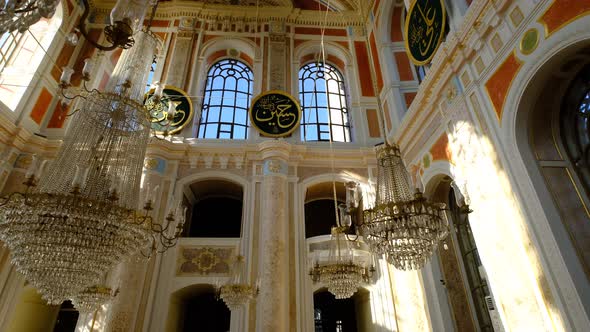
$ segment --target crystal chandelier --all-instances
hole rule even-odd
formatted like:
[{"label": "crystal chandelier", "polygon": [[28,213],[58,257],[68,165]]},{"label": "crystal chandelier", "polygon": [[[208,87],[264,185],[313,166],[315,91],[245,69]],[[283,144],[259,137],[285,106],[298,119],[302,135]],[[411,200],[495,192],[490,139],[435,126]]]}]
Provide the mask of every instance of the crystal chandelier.
[{"label": "crystal chandelier", "polygon": [[36,23],[42,18],[51,18],[53,15],[60,0],[0,0],[0,35],[17,30],[18,32],[23,33],[28,30],[30,26]]},{"label": "crystal chandelier", "polygon": [[365,210],[363,214],[364,219],[358,226],[360,233],[375,253],[386,255],[386,259],[397,268],[403,270],[413,270],[422,268],[432,255],[439,242],[447,236],[449,226],[443,204],[427,202],[418,188],[412,195],[410,177],[401,158],[399,147],[387,143],[377,147],[378,171],[376,198],[374,208]]},{"label": "crystal chandelier", "polygon": [[314,283],[319,283],[327,285],[328,291],[334,295],[336,299],[344,299],[352,297],[362,283],[370,283],[373,277],[374,267],[368,267],[361,257],[355,255],[354,251],[350,245],[352,241],[348,240],[345,232],[349,227],[333,227],[331,231],[331,236],[329,254],[327,260],[322,260],[318,259],[310,271],[310,275]]},{"label": "crystal chandelier", "polygon": [[246,304],[257,296],[258,292],[258,288],[250,284],[246,283],[244,279],[243,256],[237,256],[232,272],[232,277],[227,284],[221,286],[219,292],[221,298],[230,310],[234,310],[239,308]]},{"label": "crystal chandelier", "polygon": [[99,285],[95,285],[87,288],[82,291],[75,296],[72,300],[73,305],[79,312],[86,313],[91,313],[99,309],[103,305],[109,303],[118,293],[118,289],[113,291],[112,289],[106,286]]},{"label": "crystal chandelier", "polygon": [[[0,207],[0,237],[11,250],[13,264],[38,291],[49,304],[58,304],[69,298],[74,298],[86,288],[96,284],[107,271],[127,257],[141,250],[145,251],[164,250],[175,245],[183,227],[185,211],[180,205],[171,211],[162,222],[152,219],[152,198],[140,203],[139,192],[144,158],[149,138],[150,124],[146,111],[141,103],[148,72],[159,41],[152,33],[141,31],[136,34],[136,47],[123,52],[104,93],[94,90],[79,96],[84,99],[75,114],[56,158],[43,173],[45,162],[38,167],[35,159],[26,175],[26,191],[4,197]],[[143,204],[143,211],[137,210]]]}]

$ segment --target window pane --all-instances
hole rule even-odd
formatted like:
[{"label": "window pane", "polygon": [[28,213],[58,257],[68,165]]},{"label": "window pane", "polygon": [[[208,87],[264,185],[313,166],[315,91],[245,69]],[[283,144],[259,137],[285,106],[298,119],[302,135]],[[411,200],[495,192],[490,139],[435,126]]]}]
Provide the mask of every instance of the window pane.
[{"label": "window pane", "polygon": [[[309,141],[326,141],[330,140],[329,125],[332,124],[332,139],[336,141],[350,142],[350,128],[347,110],[344,84],[342,76],[335,68],[327,64],[310,63],[302,67],[299,72],[300,99],[303,113],[302,124],[302,139]],[[326,95],[326,87],[328,91]]]},{"label": "window pane", "polygon": [[237,126],[234,127],[234,139],[246,139],[246,127],[237,125]]},{"label": "window pane", "polygon": [[[252,96],[251,92],[253,72],[246,65],[239,61],[232,59],[224,59],[212,65],[208,74],[208,78],[204,95],[201,124],[206,125],[206,131],[199,130],[199,138],[235,138],[242,139],[246,138],[248,120],[247,119],[247,111]],[[234,123],[245,125],[236,135],[236,127]],[[209,108],[208,114],[203,110]]]},{"label": "window pane", "polygon": [[243,110],[236,110],[235,115],[235,123],[238,124],[246,125],[247,123],[247,111]]}]

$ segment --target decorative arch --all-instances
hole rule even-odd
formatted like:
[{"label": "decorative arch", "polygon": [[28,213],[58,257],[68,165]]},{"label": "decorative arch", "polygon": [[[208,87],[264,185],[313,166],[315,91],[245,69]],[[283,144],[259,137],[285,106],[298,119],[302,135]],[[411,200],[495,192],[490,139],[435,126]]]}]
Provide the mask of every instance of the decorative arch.
[{"label": "decorative arch", "polygon": [[[576,53],[587,53],[590,46],[590,31],[584,28],[590,24],[590,17],[585,16],[570,23],[547,37],[542,36],[544,29],[539,25],[535,26],[540,32],[539,47],[531,54],[525,55],[515,51],[515,57],[523,60],[503,103],[498,133],[506,155],[515,174],[516,192],[521,201],[539,249],[539,254],[552,272],[545,274],[556,290],[556,299],[565,323],[576,329],[589,324],[590,290],[590,260],[580,255],[580,243],[588,243],[587,232],[572,230],[572,224],[588,223],[590,217],[584,209],[589,199],[583,192],[575,172],[571,171],[571,161],[564,155],[550,161],[546,159],[548,149],[540,155],[533,150],[540,148],[539,137],[530,139],[543,131],[535,130],[535,124],[544,119],[546,124],[555,122],[561,107],[560,100],[574,74],[566,69],[570,64],[569,60]],[[551,130],[543,132],[554,135],[551,140],[554,151],[563,151],[558,133],[552,125]],[[567,210],[575,216],[564,214],[564,203],[568,204]],[[547,110],[549,105],[554,105],[553,110]],[[548,255],[549,251],[558,254]],[[554,163],[552,168],[547,162]],[[559,195],[553,190],[560,190]]]},{"label": "decorative arch", "polygon": [[463,189],[453,183],[454,179],[446,162],[438,162],[438,167],[434,166],[432,171],[424,174],[429,177],[425,189],[427,196],[431,201],[446,204],[450,233],[434,255],[431,271],[435,280],[444,280],[447,291],[442,293],[433,285],[428,291],[437,293],[438,303],[428,303],[440,308],[440,314],[444,316],[442,321],[453,320],[456,329],[462,331],[480,330],[485,331],[493,331],[492,320],[487,308],[486,303],[488,297],[493,301],[487,276],[480,258],[477,245],[471,231],[469,216],[469,207],[465,202]]},{"label": "decorative arch", "polygon": [[[230,39],[221,37],[217,37],[205,42],[202,47],[199,57],[207,61],[204,70],[206,72],[209,66],[223,57],[232,57],[238,59],[240,59],[245,62],[254,70],[254,61],[260,53],[259,46],[252,40],[244,38],[232,38]],[[237,54],[232,52],[231,50],[235,50]]]},{"label": "decorative arch", "polygon": [[[331,62],[335,65],[346,75],[347,73],[346,66],[353,64],[351,52],[342,45],[335,42],[324,42],[324,47],[327,62],[331,56],[334,61]],[[320,56],[321,52],[321,46],[315,41],[306,41],[297,46],[294,51],[294,59],[299,62],[299,67],[307,62],[317,59],[321,60]],[[345,68],[341,68],[342,64]]]},{"label": "decorative arch", "polygon": [[[166,331],[170,332],[175,331],[181,331],[192,330],[196,327],[204,328],[208,330],[213,326],[219,327],[221,323],[229,331],[231,324],[232,316],[230,311],[223,302],[217,299],[215,285],[201,283],[199,284],[193,284],[176,290],[170,294],[169,301],[168,312],[166,322]],[[186,311],[191,311],[191,314],[186,315]]]}]

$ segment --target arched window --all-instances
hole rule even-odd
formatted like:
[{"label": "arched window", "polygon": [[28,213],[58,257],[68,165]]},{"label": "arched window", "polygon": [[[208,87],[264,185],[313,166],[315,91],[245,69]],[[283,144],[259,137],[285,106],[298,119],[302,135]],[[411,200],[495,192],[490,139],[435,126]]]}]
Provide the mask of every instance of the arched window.
[{"label": "arched window", "polygon": [[1,104],[0,109],[8,109],[14,112],[32,81],[41,79],[39,73],[44,68],[39,68],[43,60],[47,55],[45,50],[49,50],[62,23],[63,13],[63,8],[61,2],[57,7],[55,13],[51,19],[42,19],[30,27],[26,32],[22,33],[13,32],[0,35],[0,100]]},{"label": "arched window", "polygon": [[209,70],[203,99],[203,103],[199,125],[198,138],[247,139],[248,117],[248,110],[252,96],[253,74],[250,68],[242,62],[232,59],[224,59],[212,65]]},{"label": "arched window", "polygon": [[563,105],[560,117],[561,134],[566,151],[571,163],[587,192],[590,193],[590,92],[590,66],[586,66],[571,84],[564,98]]},{"label": "arched window", "polygon": [[466,281],[471,292],[471,298],[474,304],[474,310],[476,314],[479,327],[481,331],[494,331],[489,311],[489,303],[493,303],[487,281],[486,276],[482,274],[483,269],[476,243],[472,233],[468,216],[468,212],[463,209],[457,204],[454,190],[450,189],[448,198],[450,215],[457,238],[457,243],[461,257],[457,259],[463,262],[466,275]]},{"label": "arched window", "polygon": [[301,68],[299,72],[299,95],[303,114],[301,124],[302,129],[301,134],[302,141],[329,141],[331,136],[331,141],[346,142],[351,142],[349,115],[344,84],[342,74],[334,67],[328,64],[316,63],[309,63]]}]

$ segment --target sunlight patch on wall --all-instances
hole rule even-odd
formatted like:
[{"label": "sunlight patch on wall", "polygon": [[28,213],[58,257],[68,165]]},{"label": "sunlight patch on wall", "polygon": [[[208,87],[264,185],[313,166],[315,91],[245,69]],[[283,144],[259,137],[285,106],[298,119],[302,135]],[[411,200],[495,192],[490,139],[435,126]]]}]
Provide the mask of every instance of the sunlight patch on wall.
[{"label": "sunlight patch on wall", "polygon": [[491,289],[498,302],[503,322],[510,330],[544,331],[553,330],[565,330],[558,311],[555,307],[550,290],[542,288],[546,283],[538,256],[527,231],[526,221],[521,212],[513,193],[513,189],[506,174],[499,163],[494,147],[487,137],[482,137],[474,129],[471,123],[460,121],[454,125],[449,134],[449,145],[455,164],[452,169],[453,176],[458,183],[464,184],[471,201],[470,206],[474,211],[470,216],[470,222],[483,264],[487,271]]}]

